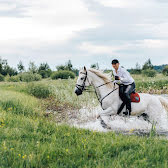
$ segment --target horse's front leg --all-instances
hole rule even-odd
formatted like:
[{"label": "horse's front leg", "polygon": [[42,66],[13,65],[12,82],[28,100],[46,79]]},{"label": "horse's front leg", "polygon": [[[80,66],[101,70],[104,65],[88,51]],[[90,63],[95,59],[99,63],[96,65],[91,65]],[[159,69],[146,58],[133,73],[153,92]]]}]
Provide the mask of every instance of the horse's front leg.
[{"label": "horse's front leg", "polygon": [[106,128],[110,129],[111,128],[109,124],[108,123],[110,116],[111,115],[115,115],[116,114],[116,110],[115,112],[112,107],[110,107],[105,110],[103,110],[103,111],[99,116],[101,120],[101,123],[104,128]]},{"label": "horse's front leg", "polygon": [[104,110],[99,114],[98,113],[97,118],[104,116],[116,115],[118,113],[111,107],[108,108]]}]

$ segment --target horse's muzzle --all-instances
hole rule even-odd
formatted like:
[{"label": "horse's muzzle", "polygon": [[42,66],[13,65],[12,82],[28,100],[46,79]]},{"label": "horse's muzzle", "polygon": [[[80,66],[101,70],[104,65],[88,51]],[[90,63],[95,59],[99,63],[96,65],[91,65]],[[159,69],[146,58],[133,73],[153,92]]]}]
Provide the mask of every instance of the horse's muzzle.
[{"label": "horse's muzzle", "polygon": [[77,96],[81,95],[82,93],[82,91],[80,89],[76,88],[75,87],[75,92]]}]

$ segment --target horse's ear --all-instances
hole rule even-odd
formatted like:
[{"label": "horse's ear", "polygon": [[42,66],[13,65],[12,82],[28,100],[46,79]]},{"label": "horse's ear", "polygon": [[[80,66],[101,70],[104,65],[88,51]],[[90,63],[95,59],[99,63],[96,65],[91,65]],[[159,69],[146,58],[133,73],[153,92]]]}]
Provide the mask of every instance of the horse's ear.
[{"label": "horse's ear", "polygon": [[84,71],[86,71],[86,67],[84,65]]}]

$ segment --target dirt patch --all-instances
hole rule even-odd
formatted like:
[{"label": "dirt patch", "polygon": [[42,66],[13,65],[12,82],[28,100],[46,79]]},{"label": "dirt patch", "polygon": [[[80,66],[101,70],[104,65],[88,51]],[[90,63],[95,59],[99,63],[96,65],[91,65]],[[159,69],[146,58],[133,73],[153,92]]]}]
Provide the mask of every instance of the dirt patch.
[{"label": "dirt patch", "polygon": [[42,101],[42,106],[45,112],[44,115],[46,117],[48,117],[53,120],[57,122],[58,123],[66,122],[73,118],[76,118],[77,116],[77,112],[78,114],[79,108],[77,107],[75,107],[68,103],[65,103],[57,101],[54,97],[50,97]]}]

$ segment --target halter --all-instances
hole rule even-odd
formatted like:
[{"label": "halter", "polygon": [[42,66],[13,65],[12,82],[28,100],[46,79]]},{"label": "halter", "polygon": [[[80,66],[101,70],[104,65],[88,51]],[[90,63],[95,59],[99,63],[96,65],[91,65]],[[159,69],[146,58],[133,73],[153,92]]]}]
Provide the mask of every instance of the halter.
[{"label": "halter", "polygon": [[[112,80],[114,81],[110,81],[106,83],[100,85],[96,87],[95,88],[95,92],[98,100],[101,105],[102,108],[102,101],[108,96],[116,90],[119,88],[115,88],[115,82],[114,85],[114,89],[101,99],[99,98],[97,92],[96,93],[96,88],[98,88],[110,83],[112,83],[116,80]],[[81,71],[81,73],[85,75],[85,77],[82,85],[76,84],[76,86],[82,93],[85,89],[85,91],[92,92],[90,90],[85,88],[85,86],[86,88],[85,83],[87,79],[89,83],[90,85],[90,83],[87,76],[87,70],[86,73],[82,73]]]}]

